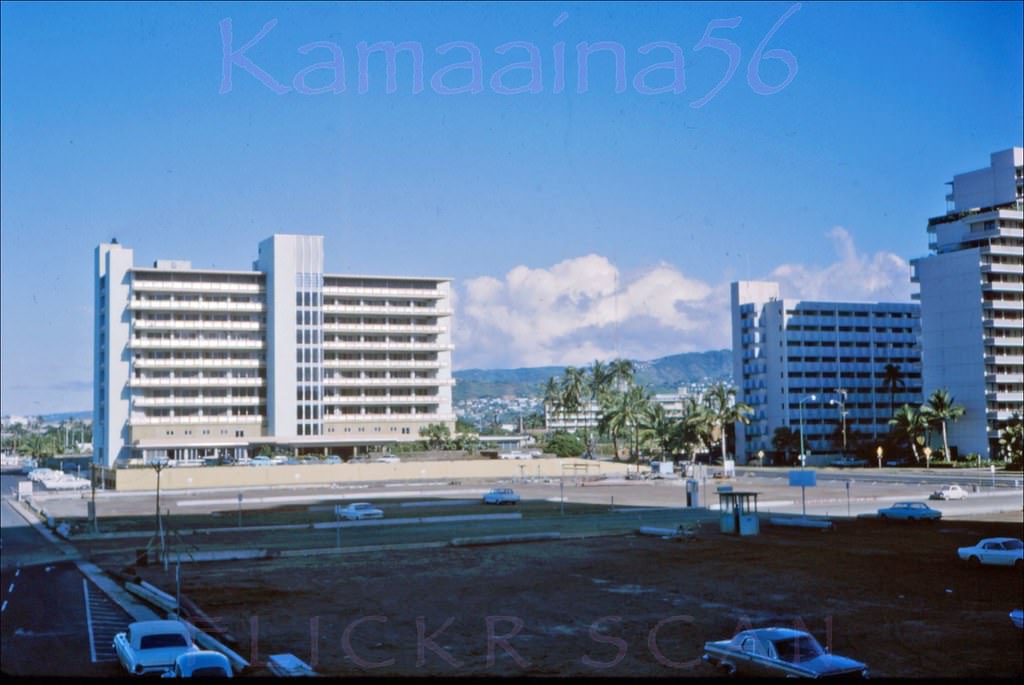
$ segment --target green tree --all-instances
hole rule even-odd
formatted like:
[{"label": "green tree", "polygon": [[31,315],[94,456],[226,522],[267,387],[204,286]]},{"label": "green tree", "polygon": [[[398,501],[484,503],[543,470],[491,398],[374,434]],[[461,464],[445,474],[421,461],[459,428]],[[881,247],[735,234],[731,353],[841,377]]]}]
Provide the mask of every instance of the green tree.
[{"label": "green tree", "polygon": [[561,390],[558,378],[551,376],[542,389],[545,415],[557,416],[561,411]]},{"label": "green tree", "polygon": [[961,405],[956,404],[952,395],[945,389],[937,389],[930,395],[926,404],[921,411],[925,416],[926,421],[933,426],[941,427],[944,459],[951,460],[947,434],[947,422],[956,421],[965,414],[965,408]]},{"label": "green tree", "polygon": [[704,397],[704,403],[720,436],[723,463],[727,458],[727,439],[726,426],[738,422],[749,424],[749,416],[753,411],[749,405],[736,401],[736,389],[727,385],[723,382],[718,382],[710,387]]},{"label": "green tree", "polygon": [[885,365],[883,372],[882,388],[890,393],[890,416],[895,416],[895,396],[896,392],[907,387],[903,379],[903,374],[899,366],[891,363]]},{"label": "green tree", "polygon": [[618,358],[609,363],[608,372],[610,376],[610,381],[619,392],[625,392],[635,383],[635,368],[631,360]]},{"label": "green tree", "polygon": [[1010,462],[1016,464],[1020,464],[1024,459],[1024,422],[1020,414],[1014,414],[1008,421],[1004,427],[999,439],[999,443],[1006,452]]},{"label": "green tree", "polygon": [[786,464],[790,464],[790,451],[799,452],[801,443],[801,438],[799,429],[795,430],[785,426],[776,428],[773,434],[772,441],[773,448],[784,453],[784,460]]},{"label": "green tree", "polygon": [[895,412],[893,417],[889,422],[897,436],[905,440],[910,444],[915,463],[919,463],[920,459],[917,447],[925,445],[925,438],[927,427],[926,417],[912,406],[905,404]]},{"label": "green tree", "polygon": [[451,432],[447,425],[443,423],[433,423],[421,428],[419,432],[421,438],[424,438],[427,448],[431,450],[441,450],[447,448],[451,439]]},{"label": "green tree", "polygon": [[549,439],[545,446],[545,451],[554,454],[559,458],[577,457],[583,454],[585,447],[582,441],[575,435],[560,430],[555,432]]},{"label": "green tree", "polygon": [[671,455],[675,449],[681,445],[681,432],[682,421],[668,416],[663,405],[659,403],[651,403],[642,419],[641,428],[641,439],[654,441],[658,446],[663,459]]},{"label": "green tree", "polygon": [[713,427],[711,417],[702,404],[692,397],[685,397],[682,402],[682,419],[680,429],[680,443],[684,451],[690,455],[690,462],[695,461],[696,452],[700,449],[705,448],[710,441],[710,437]]}]

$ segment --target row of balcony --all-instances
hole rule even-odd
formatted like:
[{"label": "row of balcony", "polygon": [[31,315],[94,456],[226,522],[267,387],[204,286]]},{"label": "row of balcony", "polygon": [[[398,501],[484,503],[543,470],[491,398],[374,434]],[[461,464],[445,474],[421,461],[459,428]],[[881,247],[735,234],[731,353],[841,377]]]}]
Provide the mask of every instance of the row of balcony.
[{"label": "row of balcony", "polygon": [[345,333],[371,331],[375,332],[392,333],[435,334],[447,332],[448,328],[442,325],[430,324],[413,324],[409,325],[395,324],[372,324],[323,323],[324,332],[338,332]]},{"label": "row of balcony", "polygon": [[148,425],[197,424],[264,424],[266,416],[256,414],[244,414],[242,415],[217,415],[213,416],[207,415],[169,416],[132,416],[128,422],[134,426]]},{"label": "row of balcony", "polygon": [[256,358],[248,359],[189,358],[171,358],[173,359],[136,357],[132,361],[132,367],[141,368],[257,368],[266,366],[265,361]]},{"label": "row of balcony", "polygon": [[265,325],[258,321],[222,321],[205,319],[192,321],[180,320],[136,319],[131,322],[134,329],[153,330],[233,330],[248,331],[264,331]]},{"label": "row of balcony", "polygon": [[1018,275],[1024,274],[1024,266],[1019,260],[1015,263],[1011,262],[990,262],[981,265],[981,272],[985,274],[992,273]]},{"label": "row of balcony", "polygon": [[400,369],[438,369],[444,366],[440,360],[365,360],[325,358],[321,365],[325,368],[366,369],[366,368],[377,369],[391,368]]},{"label": "row of balcony", "polygon": [[238,396],[216,397],[206,396],[194,397],[189,396],[185,397],[136,397],[132,398],[132,405],[140,407],[200,406],[253,406],[265,404],[267,399],[257,396]]},{"label": "row of balcony", "polygon": [[420,378],[346,378],[324,378],[323,385],[328,386],[403,386],[426,387],[442,387],[453,386],[455,383],[454,379]]},{"label": "row of balcony", "polygon": [[131,300],[128,305],[129,309],[137,311],[144,310],[170,310],[193,311],[258,312],[266,312],[266,305],[262,302],[236,302],[225,300],[189,300],[147,299],[137,298]]},{"label": "row of balcony", "polygon": [[391,297],[414,299],[441,299],[445,296],[434,287],[426,286],[419,288],[399,288],[343,286],[324,285],[322,289],[323,295],[348,296]]},{"label": "row of balcony", "polygon": [[209,292],[219,294],[256,294],[265,293],[266,289],[262,283],[243,283],[208,281],[193,281],[189,280],[177,281],[146,280],[135,276],[132,281],[132,289],[140,291],[195,292]]},{"label": "row of balcony", "polygon": [[228,349],[262,349],[267,345],[262,339],[219,339],[197,338],[132,338],[129,345],[133,349],[178,348],[205,348]]},{"label": "row of balcony", "polygon": [[[188,416],[132,416],[128,422],[133,426],[166,425],[164,426],[214,424],[249,425],[254,424],[266,427],[266,417],[261,415],[206,416],[190,415]],[[323,422],[337,424],[397,421],[438,422],[453,422],[457,418],[452,414],[445,414],[434,412],[416,414],[414,409],[410,412],[379,414],[344,414],[340,412],[324,413]]]},{"label": "row of balcony", "polygon": [[893,343],[897,342],[915,344],[918,339],[917,333],[882,333],[870,331],[866,332],[792,331],[786,330],[786,341],[790,344],[797,342],[822,342],[832,344],[839,342]]},{"label": "row of balcony", "polygon": [[357,349],[405,351],[406,350],[440,352],[453,350],[454,346],[450,344],[431,342],[370,342],[348,341],[324,341],[323,350],[353,350]]},{"label": "row of balcony", "polygon": [[442,317],[451,316],[452,312],[451,308],[406,306],[376,305],[350,305],[324,304],[323,313],[345,314],[386,315],[413,315],[423,317]]},{"label": "row of balcony", "polygon": [[132,377],[129,382],[131,387],[187,387],[200,386],[221,387],[225,386],[240,387],[257,387],[265,385],[266,381],[259,377],[240,377],[236,378],[226,377],[208,377],[204,378],[188,377],[169,378],[165,377]]}]

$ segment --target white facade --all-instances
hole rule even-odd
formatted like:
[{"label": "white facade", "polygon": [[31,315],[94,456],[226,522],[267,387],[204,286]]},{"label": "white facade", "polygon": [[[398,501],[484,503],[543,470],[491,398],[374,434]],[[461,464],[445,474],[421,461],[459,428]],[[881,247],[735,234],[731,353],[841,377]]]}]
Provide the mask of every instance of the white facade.
[{"label": "white facade", "polygon": [[[562,411],[556,411],[551,407],[545,404],[544,408],[545,416],[545,426],[547,430],[563,430],[574,433],[578,429],[584,428],[591,429],[596,429],[602,417],[602,411],[599,403],[587,400],[585,406],[581,407],[580,411],[573,413]],[[665,409],[666,415],[672,418],[682,418],[684,400],[691,397],[700,398],[692,394],[684,388],[680,388],[674,393],[664,393],[652,395],[651,402],[662,405]]]},{"label": "white facade", "polygon": [[130,460],[228,458],[248,456],[264,444],[285,453],[350,454],[358,446],[376,446],[419,439],[419,429],[431,423],[444,423],[454,430],[451,390],[450,283],[448,279],[325,274],[322,236],[276,235],[262,242],[252,271],[193,269],[188,261],[157,261],[152,268],[133,267],[132,251],[116,244],[101,244],[96,252],[94,452],[96,461],[109,465]]},{"label": "white facade", "polygon": [[[738,400],[753,408],[750,425],[736,424],[736,457],[743,464],[762,450],[771,453],[774,431],[781,426],[800,431],[802,418],[807,451],[838,451],[831,437],[844,421],[848,435],[853,431],[872,436],[888,434],[891,405],[920,404],[922,393],[919,338],[920,307],[913,303],[852,303],[782,300],[777,282],[734,282],[731,289],[732,305],[733,366]],[[893,395],[882,386],[886,366],[891,364],[899,368],[904,386]]]},{"label": "white facade", "polygon": [[964,416],[947,427],[951,449],[955,446],[960,454],[977,453],[988,459],[998,454],[998,439],[1001,429],[1014,414],[1024,413],[1024,198],[1024,148],[1013,148],[992,154],[990,167],[954,176],[951,192],[947,195],[948,213],[928,221],[930,255],[913,261],[913,280],[920,284],[924,387],[925,395],[944,387],[965,410]]}]

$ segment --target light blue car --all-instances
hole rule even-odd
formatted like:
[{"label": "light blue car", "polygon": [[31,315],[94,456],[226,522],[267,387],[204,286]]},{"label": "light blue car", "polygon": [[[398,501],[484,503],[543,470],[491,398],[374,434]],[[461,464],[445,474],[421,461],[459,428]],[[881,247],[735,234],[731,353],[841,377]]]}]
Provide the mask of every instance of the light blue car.
[{"label": "light blue car", "polygon": [[941,519],[941,512],[930,507],[925,502],[908,501],[904,502],[898,502],[890,507],[878,510],[878,516],[882,521],[891,519],[898,520],[918,520],[933,521]]}]

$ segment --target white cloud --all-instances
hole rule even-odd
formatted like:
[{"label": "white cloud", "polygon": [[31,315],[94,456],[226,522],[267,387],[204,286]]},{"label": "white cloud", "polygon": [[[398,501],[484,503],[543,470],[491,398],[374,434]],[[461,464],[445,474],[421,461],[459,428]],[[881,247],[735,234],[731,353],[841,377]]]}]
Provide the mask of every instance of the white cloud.
[{"label": "white cloud", "polygon": [[[662,261],[634,277],[624,278],[619,269],[604,256],[592,254],[562,261],[547,268],[515,267],[501,279],[485,276],[464,281],[457,292],[456,361],[457,368],[586,364],[595,359],[607,360],[619,356],[636,359],[650,359],[679,352],[727,348],[731,343],[728,281],[713,285],[687,276],[677,267]],[[893,253],[879,252],[872,255],[858,254],[851,235],[840,226],[829,231],[837,259],[824,267],[787,263],[772,270],[770,279],[779,281],[785,297],[861,301],[907,301],[911,291],[909,263]]]},{"label": "white cloud", "polygon": [[858,253],[852,237],[842,226],[836,226],[827,235],[832,242],[838,260],[822,268],[798,264],[784,264],[773,270],[769,279],[779,281],[783,296],[804,299],[845,301],[908,301],[913,290],[910,278],[911,272],[909,263],[898,255],[883,251],[870,256]]}]

